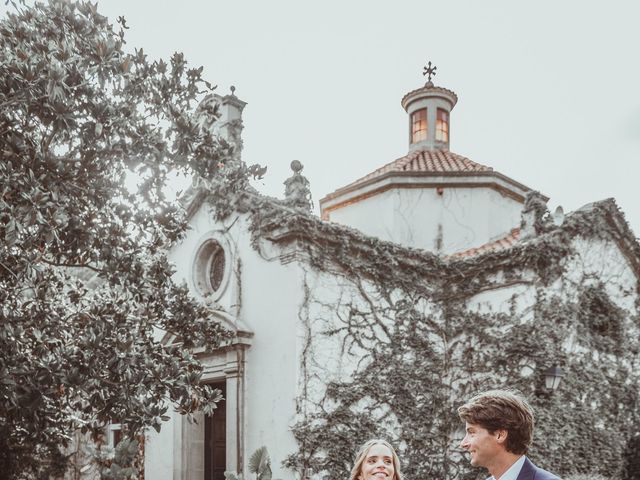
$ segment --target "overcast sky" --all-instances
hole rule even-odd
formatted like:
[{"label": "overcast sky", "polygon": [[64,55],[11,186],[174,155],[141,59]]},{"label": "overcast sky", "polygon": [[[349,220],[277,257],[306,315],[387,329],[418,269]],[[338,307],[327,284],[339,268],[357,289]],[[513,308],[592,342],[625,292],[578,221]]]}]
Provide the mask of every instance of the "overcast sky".
[{"label": "overcast sky", "polygon": [[244,161],[268,166],[267,176],[257,187],[266,194],[282,196],[291,160],[299,158],[311,183],[314,203],[328,193],[408,152],[408,119],[399,102],[405,93],[423,85],[422,67],[430,60],[438,67],[434,84],[454,90],[460,98],[451,115],[451,150],[492,168],[549,196],[551,211],[559,204],[568,212],[593,201],[614,197],[626,215],[636,235],[640,235],[640,206],[637,183],[640,179],[640,2],[636,0],[585,1],[449,0],[392,1],[216,0],[101,0],[98,9],[113,20],[124,14],[130,28],[127,34],[128,48],[142,47],[151,58],[167,58],[175,51],[182,51],[192,66],[204,65],[204,76],[218,87],[218,93],[225,94],[235,85],[236,95],[248,103],[244,113]]}]

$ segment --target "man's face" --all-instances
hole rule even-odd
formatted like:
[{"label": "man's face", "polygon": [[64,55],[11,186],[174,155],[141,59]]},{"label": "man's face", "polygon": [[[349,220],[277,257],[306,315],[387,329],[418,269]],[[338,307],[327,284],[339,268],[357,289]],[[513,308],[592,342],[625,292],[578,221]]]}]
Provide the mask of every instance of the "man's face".
[{"label": "man's face", "polygon": [[466,422],[466,434],[461,443],[461,447],[469,452],[471,465],[488,468],[501,453],[505,451],[504,444],[504,438],[500,441],[501,437],[507,434],[503,431],[497,431],[492,434],[486,429],[478,425]]}]

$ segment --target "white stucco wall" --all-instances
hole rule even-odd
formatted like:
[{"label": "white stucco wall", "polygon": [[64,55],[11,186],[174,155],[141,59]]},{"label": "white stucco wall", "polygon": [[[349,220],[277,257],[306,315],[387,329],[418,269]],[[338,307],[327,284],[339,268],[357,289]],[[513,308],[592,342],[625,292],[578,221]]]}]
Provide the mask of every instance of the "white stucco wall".
[{"label": "white stucco wall", "polygon": [[375,196],[360,201],[331,212],[330,217],[330,221],[358,229],[364,233],[381,239],[393,241],[394,230],[393,226],[395,211],[395,192],[391,190],[387,190]]},{"label": "white stucco wall", "polygon": [[507,235],[511,229],[519,226],[522,207],[521,203],[491,188],[444,187],[441,195],[436,188],[394,188],[332,211],[329,216],[331,221],[356,228],[366,234],[407,246],[436,252],[436,243],[441,231],[442,245],[440,253],[449,254],[475,247]]},{"label": "white stucco wall", "polygon": [[507,285],[503,287],[487,290],[480,293],[470,298],[467,304],[469,310],[481,313],[508,313],[512,310],[520,314],[524,313],[532,308],[536,301],[535,287],[532,281],[527,282],[526,281]]},{"label": "white stucco wall", "polygon": [[[295,405],[298,369],[296,327],[302,294],[301,281],[302,271],[297,263],[282,264],[276,251],[258,253],[250,244],[250,235],[246,216],[234,216],[221,224],[216,222],[205,204],[190,220],[191,227],[183,241],[172,250],[170,257],[176,268],[175,278],[178,282],[185,281],[196,298],[205,301],[215,300],[231,321],[239,321],[243,327],[253,332],[252,345],[245,351],[244,392],[244,404],[241,413],[244,449],[243,464],[245,468],[249,457],[258,447],[267,446],[271,457],[274,478],[291,479],[292,473],[281,470],[281,461],[297,448],[290,427],[295,419]],[[203,439],[184,438],[189,435],[203,436],[202,429],[188,427],[183,416],[173,414],[172,419],[164,424],[160,433],[149,432],[145,454],[145,470],[147,477],[160,480],[201,479],[204,452]],[[195,286],[193,277],[195,256],[199,246],[209,238],[216,238],[229,252],[226,267],[229,271],[219,293],[207,298],[203,297]],[[227,470],[236,470],[236,445],[227,444]],[[218,367],[215,374],[206,376],[213,381],[224,380],[223,368]],[[229,424],[229,407],[227,407],[227,430],[236,426]],[[204,360],[207,365],[216,363]],[[224,360],[225,354],[217,354]],[[226,398],[232,398],[229,391]]]},{"label": "white stucco wall", "polygon": [[166,414],[171,417],[170,421],[164,423],[159,433],[154,430],[149,430],[145,436],[145,478],[154,479],[174,479],[174,469],[180,469],[181,457],[177,453],[176,445],[174,440],[177,436],[181,420],[180,415],[173,411],[171,411]]},{"label": "white stucco wall", "polygon": [[246,430],[245,459],[261,446],[267,446],[271,457],[274,478],[290,479],[292,473],[281,469],[281,463],[287,455],[296,450],[297,446],[290,429],[295,419],[295,405],[298,369],[296,326],[298,322],[298,311],[303,293],[300,280],[301,272],[297,264],[293,263],[283,265],[277,257],[265,262],[254,250],[245,250],[242,279],[243,291],[241,317],[255,333],[252,346],[247,352],[246,375],[246,394],[247,406],[245,426]]},{"label": "white stucco wall", "polygon": [[[336,273],[318,271],[309,265],[294,244],[283,249],[267,240],[261,240],[259,252],[252,247],[247,215],[235,215],[218,225],[205,205],[191,220],[192,227],[183,242],[172,251],[171,258],[176,266],[176,278],[185,280],[191,289],[196,291],[192,278],[194,258],[200,244],[211,236],[219,238],[230,251],[228,268],[232,267],[218,302],[229,318],[237,320],[254,333],[251,345],[246,351],[243,418],[244,466],[252,452],[264,445],[269,448],[274,478],[293,480],[297,474],[281,468],[281,462],[298,448],[290,428],[321,400],[328,381],[349,379],[365,353],[355,345],[347,352],[343,351],[344,334],[326,335],[327,330],[342,328],[347,303],[355,302],[365,311],[381,312],[375,289],[365,281],[357,288],[353,280]],[[443,225],[444,251],[453,251],[479,245],[519,224],[520,204],[489,189],[445,189],[441,197],[434,189],[390,191],[341,210],[343,224],[359,223],[364,232],[401,243],[434,242],[438,224]],[[621,307],[632,310],[635,299],[635,274],[614,242],[577,238],[572,241],[575,255],[568,260],[566,273],[554,283],[544,287],[547,294],[562,294],[569,300],[585,282],[603,281],[610,297]],[[185,435],[203,435],[195,429],[185,429],[182,418],[175,413],[159,434],[149,433],[146,446],[146,478],[174,480],[201,478],[201,470],[197,470],[199,455],[203,455],[202,442],[185,442]],[[518,280],[508,282],[497,273],[498,288],[482,291],[467,301],[469,310],[507,313],[513,309],[525,320],[536,300],[536,279],[533,272],[525,272]],[[425,314],[435,307],[423,299],[419,307]],[[371,304],[363,300],[363,291],[370,295]],[[381,332],[372,332],[376,338],[385,338]],[[236,464],[227,464],[228,470],[236,470]]]},{"label": "white stucco wall", "polygon": [[[346,311],[345,306],[350,304],[361,305],[362,297],[352,282],[341,276],[310,269],[304,280],[310,294],[301,319],[298,325],[299,348],[298,349],[300,376],[306,382],[299,385],[298,395],[307,398],[300,403],[303,409],[309,404],[306,400],[317,401],[324,396],[327,382],[349,379],[357,367],[358,360],[366,353],[354,345],[349,345],[347,354],[343,351],[342,334],[328,336],[326,332],[344,327],[345,315]],[[363,291],[367,291],[367,284],[363,283]],[[368,306],[362,305],[365,312]],[[303,414],[309,413],[303,410]]]}]

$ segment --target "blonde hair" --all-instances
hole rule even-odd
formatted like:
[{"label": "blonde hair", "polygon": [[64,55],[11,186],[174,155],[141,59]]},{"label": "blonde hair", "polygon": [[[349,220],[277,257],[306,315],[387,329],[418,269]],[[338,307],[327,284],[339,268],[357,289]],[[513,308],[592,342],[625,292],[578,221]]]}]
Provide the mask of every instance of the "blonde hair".
[{"label": "blonde hair", "polygon": [[364,443],[359,449],[356,455],[354,465],[350,474],[349,480],[358,480],[362,470],[362,466],[371,447],[378,444],[383,445],[391,450],[394,468],[394,475],[392,480],[402,480],[399,458],[395,450],[390,443],[382,439],[371,439]]}]

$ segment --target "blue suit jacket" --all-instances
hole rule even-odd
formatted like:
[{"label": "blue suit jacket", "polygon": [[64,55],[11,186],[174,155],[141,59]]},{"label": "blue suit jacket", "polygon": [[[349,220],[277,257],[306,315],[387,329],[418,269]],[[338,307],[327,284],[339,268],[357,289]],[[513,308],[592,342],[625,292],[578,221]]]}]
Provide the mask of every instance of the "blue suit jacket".
[{"label": "blue suit jacket", "polygon": [[540,468],[535,465],[527,458],[525,458],[525,461],[519,474],[516,480],[561,480],[557,476],[547,471]]}]

